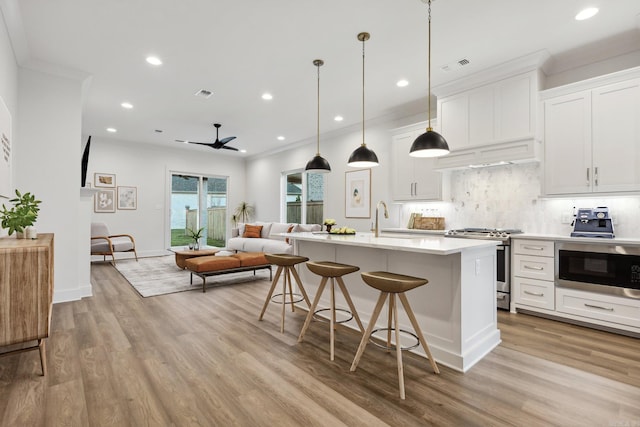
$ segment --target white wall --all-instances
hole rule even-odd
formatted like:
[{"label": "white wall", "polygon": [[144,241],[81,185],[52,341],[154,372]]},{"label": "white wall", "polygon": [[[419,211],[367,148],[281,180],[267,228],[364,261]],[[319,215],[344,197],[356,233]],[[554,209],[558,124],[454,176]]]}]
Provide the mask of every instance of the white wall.
[{"label": "white wall", "polygon": [[[111,139],[92,137],[87,176],[87,182],[94,183],[94,172],[116,174],[116,186],[137,186],[138,204],[137,210],[118,210],[114,213],[91,213],[91,220],[95,222],[105,222],[113,234],[125,233],[134,235],[139,256],[165,255],[169,246],[169,231],[170,188],[169,171],[214,176],[228,176],[229,216],[244,198],[245,192],[245,160],[206,148],[185,149],[181,147],[164,147],[156,145],[131,143]],[[231,232],[229,221],[227,232]]]},{"label": "white wall", "polygon": [[24,192],[32,192],[42,203],[36,226],[39,232],[55,232],[55,285],[54,302],[76,299],[92,294],[88,277],[80,277],[79,263],[88,261],[88,256],[79,248],[80,235],[85,233],[86,225],[81,222],[82,214],[79,194],[80,178],[81,99],[82,81],[20,68],[18,80],[18,106],[17,137],[14,152],[14,186]]},{"label": "white wall", "polygon": [[[13,129],[12,144],[16,144],[17,138],[15,129],[17,118],[17,105],[18,69],[5,24],[3,19],[0,19],[0,96],[6,105],[12,117]],[[0,230],[0,236],[6,235],[6,230]],[[0,199],[0,205],[6,200]]]},{"label": "white wall", "polygon": [[[388,203],[392,217],[387,221],[380,212],[380,226],[395,226],[398,220],[399,208],[392,206],[390,198],[391,190],[389,177],[391,138],[391,129],[426,118],[412,117],[398,120],[394,118],[367,122],[365,132],[365,140],[367,147],[373,150],[379,158],[380,165],[371,169],[371,217],[365,219],[345,218],[345,172],[356,170],[347,166],[347,161],[350,155],[362,143],[362,129],[357,126],[342,133],[321,137],[320,148],[321,155],[330,162],[332,171],[326,175],[324,218],[335,218],[339,226],[347,226],[362,231],[369,231],[375,216],[375,206],[381,199]],[[316,140],[309,140],[306,144],[274,154],[248,160],[247,165],[247,200],[256,206],[256,219],[264,221],[280,220],[280,180],[282,172],[297,169],[303,170],[306,164],[316,154]]]}]

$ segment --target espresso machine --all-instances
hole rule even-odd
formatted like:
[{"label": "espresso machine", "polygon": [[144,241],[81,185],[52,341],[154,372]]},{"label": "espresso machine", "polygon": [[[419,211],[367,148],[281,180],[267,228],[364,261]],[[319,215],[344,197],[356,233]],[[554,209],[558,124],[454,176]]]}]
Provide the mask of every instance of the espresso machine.
[{"label": "espresso machine", "polygon": [[574,229],[570,236],[572,237],[615,238],[613,227],[613,223],[607,207],[597,207],[595,208],[579,208],[574,221]]}]

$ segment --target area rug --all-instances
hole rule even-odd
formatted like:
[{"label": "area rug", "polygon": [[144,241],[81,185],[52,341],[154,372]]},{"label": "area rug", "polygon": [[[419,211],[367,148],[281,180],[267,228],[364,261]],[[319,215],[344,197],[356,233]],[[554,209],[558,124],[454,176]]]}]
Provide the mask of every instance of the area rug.
[{"label": "area rug", "polygon": [[[175,263],[175,257],[171,255],[158,257],[140,258],[138,262],[134,259],[118,260],[115,267],[139,294],[143,297],[148,297],[186,291],[195,291],[202,292],[202,280],[195,275],[193,285],[190,284],[190,274],[188,270],[181,270]],[[252,271],[226,274],[207,278],[207,290],[212,287],[269,279],[268,270],[257,270],[255,276]]]}]

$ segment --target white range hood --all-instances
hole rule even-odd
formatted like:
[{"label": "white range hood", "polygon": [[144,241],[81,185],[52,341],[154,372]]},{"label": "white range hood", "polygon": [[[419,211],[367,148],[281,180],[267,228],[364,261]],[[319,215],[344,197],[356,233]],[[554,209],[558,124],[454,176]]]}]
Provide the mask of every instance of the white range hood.
[{"label": "white range hood", "polygon": [[453,151],[447,155],[437,158],[434,169],[441,171],[503,165],[518,163],[536,162],[540,161],[541,143],[533,138],[478,146]]}]

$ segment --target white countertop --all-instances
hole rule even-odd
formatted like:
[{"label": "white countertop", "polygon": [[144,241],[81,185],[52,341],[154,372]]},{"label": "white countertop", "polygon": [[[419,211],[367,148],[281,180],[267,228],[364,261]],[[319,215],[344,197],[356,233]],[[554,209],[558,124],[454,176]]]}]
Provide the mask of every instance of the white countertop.
[{"label": "white countertop", "polygon": [[640,238],[597,238],[577,237],[573,237],[565,235],[541,234],[534,234],[525,233],[521,234],[517,234],[511,235],[511,239],[518,239],[541,240],[576,243],[593,244],[625,245],[632,246],[640,246]]},{"label": "white countertop", "polygon": [[403,235],[395,236],[387,234],[376,237],[371,233],[359,232],[354,235],[342,235],[322,233],[301,232],[303,233],[285,233],[279,234],[290,239],[332,244],[345,245],[383,249],[425,253],[439,255],[447,255],[462,252],[471,249],[496,246],[502,242],[490,240],[460,239],[450,238],[434,235],[417,236],[413,235]]}]

